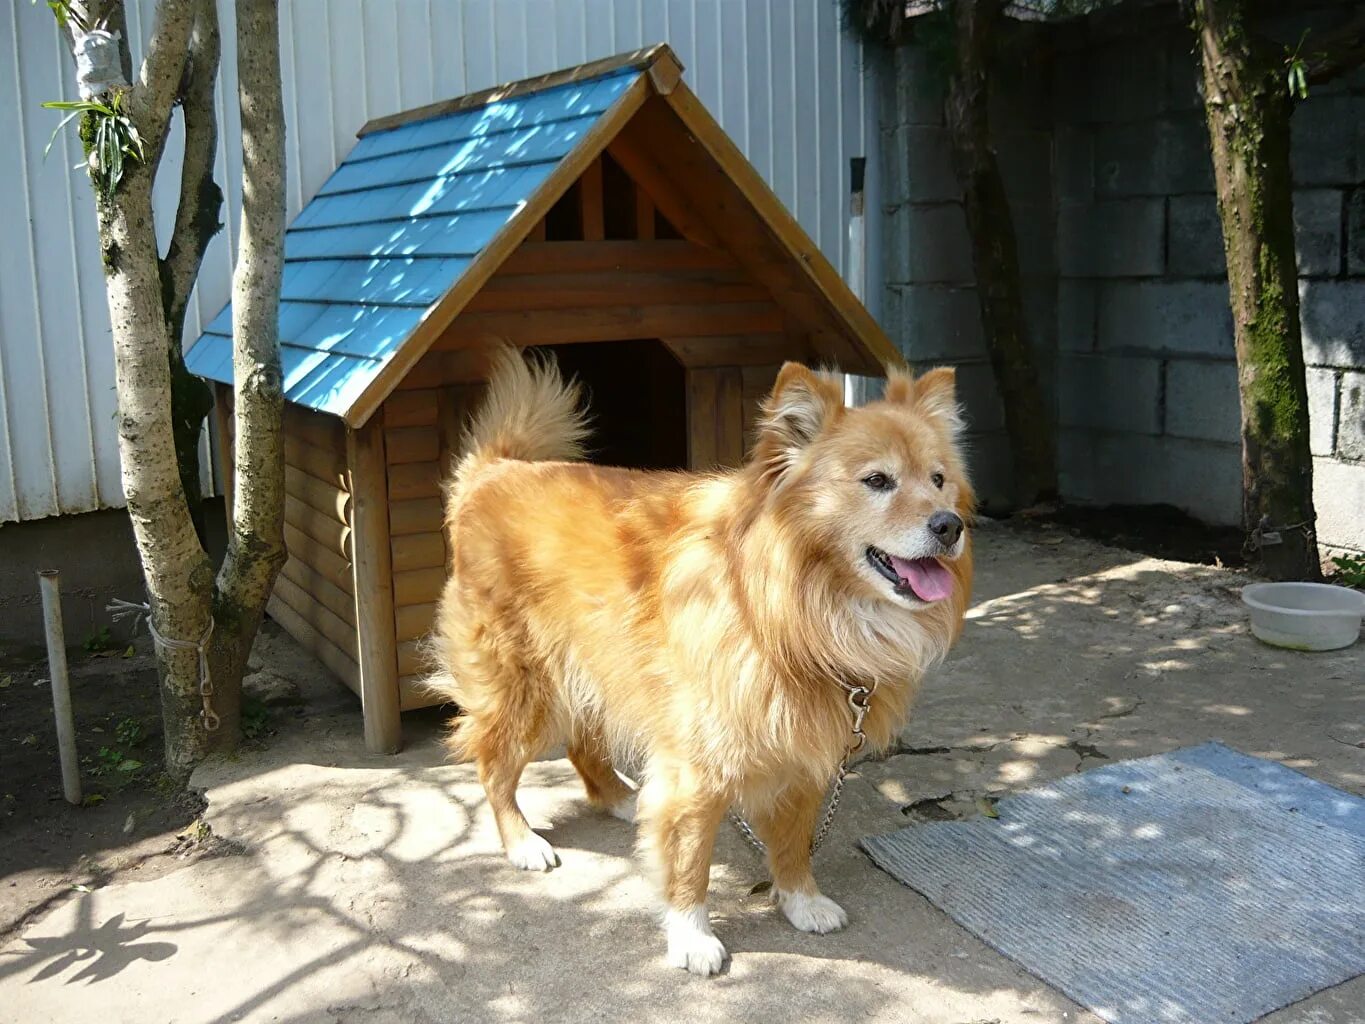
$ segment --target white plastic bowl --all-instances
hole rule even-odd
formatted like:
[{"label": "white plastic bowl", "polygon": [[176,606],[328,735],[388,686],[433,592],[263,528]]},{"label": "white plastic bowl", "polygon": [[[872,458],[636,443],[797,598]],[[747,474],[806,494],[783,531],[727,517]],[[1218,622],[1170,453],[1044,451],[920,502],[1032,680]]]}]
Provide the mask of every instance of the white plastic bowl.
[{"label": "white plastic bowl", "polygon": [[1303,651],[1327,651],[1351,646],[1358,638],[1365,611],[1365,594],[1343,587],[1326,584],[1301,582],[1268,582],[1248,585],[1242,591],[1242,599],[1250,610],[1251,630],[1258,639],[1274,646]]}]

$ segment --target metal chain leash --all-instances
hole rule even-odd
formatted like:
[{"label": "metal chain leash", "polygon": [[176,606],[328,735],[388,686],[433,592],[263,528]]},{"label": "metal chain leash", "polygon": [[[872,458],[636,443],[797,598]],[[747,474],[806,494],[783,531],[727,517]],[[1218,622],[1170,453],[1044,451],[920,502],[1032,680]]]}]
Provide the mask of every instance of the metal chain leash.
[{"label": "metal chain leash", "polygon": [[206,732],[214,732],[220,727],[220,718],[213,709],[212,698],[214,691],[210,674],[207,646],[214,629],[214,619],[210,616],[206,629],[198,641],[187,641],[161,636],[153,623],[150,604],[115,599],[105,608],[116,622],[130,615],[135,616],[133,630],[135,634],[139,621],[145,621],[150,635],[156,644],[167,650],[196,651],[198,660],[198,688],[202,703],[201,716]]},{"label": "metal chain leash", "polygon": [[[870,687],[848,684],[841,681],[839,685],[845,690],[853,721],[850,740],[836,772],[824,805],[824,812],[812,838],[810,849],[812,855],[820,847],[832,827],[852,758],[866,744],[866,736],[862,727],[869,710],[870,701],[878,686],[875,680]],[[730,820],[747,843],[761,854],[766,855],[767,847],[744,818],[737,812],[731,811]]]},{"label": "metal chain leash", "polygon": [[1315,527],[1311,520],[1282,526],[1275,526],[1269,516],[1263,516],[1258,524],[1250,533],[1244,541],[1242,551],[1245,558],[1253,559],[1257,552],[1269,547],[1284,543],[1283,533],[1298,531],[1304,533],[1309,551],[1313,550],[1316,543]]}]

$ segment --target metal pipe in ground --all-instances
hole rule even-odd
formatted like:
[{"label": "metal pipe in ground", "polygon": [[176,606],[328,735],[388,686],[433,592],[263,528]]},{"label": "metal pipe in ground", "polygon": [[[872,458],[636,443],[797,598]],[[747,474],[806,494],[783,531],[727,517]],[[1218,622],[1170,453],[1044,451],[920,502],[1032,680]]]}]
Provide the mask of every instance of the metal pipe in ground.
[{"label": "metal pipe in ground", "polygon": [[55,720],[65,800],[71,804],[81,805],[82,794],[78,763],[60,599],[59,571],[45,570],[38,573],[42,601]]}]

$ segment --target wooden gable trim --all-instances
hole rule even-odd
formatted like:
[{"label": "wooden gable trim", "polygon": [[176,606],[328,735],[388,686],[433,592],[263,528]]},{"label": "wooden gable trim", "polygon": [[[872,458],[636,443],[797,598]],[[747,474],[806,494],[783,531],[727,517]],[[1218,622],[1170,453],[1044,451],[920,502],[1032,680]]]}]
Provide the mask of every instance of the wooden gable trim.
[{"label": "wooden gable trim", "polygon": [[661,95],[663,100],[730,179],[801,270],[804,276],[867,351],[870,358],[883,365],[904,366],[904,359],[862,304],[758,173],[715,121],[685,83],[680,82],[670,92]]},{"label": "wooden gable trim", "polygon": [[648,47],[542,75],[496,86],[470,94],[369,120],[357,134],[357,138],[410,123],[443,116],[548,89],[561,85],[602,76],[618,70],[632,68],[647,72],[654,90],[662,95],[670,92],[679,83],[684,67],[668,44],[660,43]]}]

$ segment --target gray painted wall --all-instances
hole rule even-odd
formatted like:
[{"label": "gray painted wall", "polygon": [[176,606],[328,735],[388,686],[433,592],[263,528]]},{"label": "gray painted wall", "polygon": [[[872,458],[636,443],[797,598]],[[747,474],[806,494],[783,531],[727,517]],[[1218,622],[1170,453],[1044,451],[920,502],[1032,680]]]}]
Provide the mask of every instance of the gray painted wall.
[{"label": "gray painted wall", "polygon": [[[1149,11],[1139,32],[1091,24],[1022,29],[998,80],[993,125],[1018,232],[1031,331],[1058,419],[1063,497],[1081,503],[1171,503],[1211,523],[1236,523],[1240,514],[1239,420],[1232,329],[1211,166],[1190,34]],[[1365,74],[1316,89],[1294,114],[1295,209],[1320,537],[1329,546],[1365,551]],[[905,48],[884,61],[881,72],[887,326],[913,362],[958,364],[974,442],[974,467],[988,508],[1008,493],[1008,467],[1001,416],[980,334],[966,235],[933,75],[925,54]],[[1303,21],[1282,28],[1297,40]]]}]

